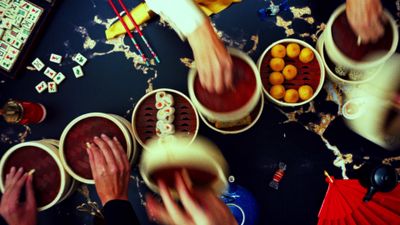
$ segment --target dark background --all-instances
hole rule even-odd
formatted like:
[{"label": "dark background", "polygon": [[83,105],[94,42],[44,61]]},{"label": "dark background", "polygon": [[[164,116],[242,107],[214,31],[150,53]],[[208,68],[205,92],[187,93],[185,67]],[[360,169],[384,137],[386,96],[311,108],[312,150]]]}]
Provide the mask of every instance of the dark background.
[{"label": "dark background", "polygon": [[[278,107],[267,101],[262,116],[256,125],[247,132],[236,135],[224,135],[214,132],[202,123],[199,133],[213,140],[222,150],[230,166],[230,173],[236,177],[237,183],[249,190],[256,197],[260,210],[259,224],[316,224],[318,212],[325,194],[327,186],[324,180],[323,170],[327,170],[338,178],[341,178],[341,170],[333,165],[334,155],[325,145],[318,134],[304,128],[306,124],[320,122],[319,113],[337,114],[337,104],[325,100],[327,94],[324,89],[315,101],[317,113],[304,113],[299,116],[297,122],[284,123],[288,118],[279,111]],[[59,139],[63,129],[73,118],[88,112],[103,112],[119,114],[130,120],[130,111],[138,100],[144,95],[148,79],[154,74],[151,70],[147,75],[133,68],[131,60],[127,60],[122,53],[115,53],[90,59],[84,67],[85,77],[75,80],[72,71],[71,54],[79,52],[87,56],[95,50],[83,50],[82,46],[84,39],[81,34],[75,31],[76,26],[86,27],[91,38],[98,41],[95,51],[106,51],[110,49],[109,45],[104,44],[104,27],[92,23],[94,16],[98,15],[103,19],[116,17],[105,0],[68,0],[61,2],[39,44],[28,61],[38,57],[57,71],[61,71],[68,76],[56,94],[38,94],[33,87],[41,81],[48,79],[40,72],[25,71],[16,80],[0,79],[0,104],[11,98],[39,102],[45,105],[48,111],[48,116],[42,124],[30,126],[32,132],[26,140],[35,140],[45,138]],[[275,41],[286,37],[284,30],[275,26],[275,16],[263,21],[257,16],[257,10],[270,4],[261,0],[244,0],[240,4],[235,4],[212,18],[217,28],[234,40],[250,39],[251,35],[258,34],[260,39],[257,50],[250,55],[255,62],[266,47]],[[186,76],[189,70],[178,60],[182,57],[192,58],[190,47],[179,39],[173,30],[159,25],[157,17],[145,26],[143,32],[163,62],[155,67],[158,72],[158,77],[153,83],[156,88],[169,87],[187,94],[187,83]],[[360,137],[345,126],[341,117],[337,117],[323,135],[343,153],[353,153],[354,162],[362,162],[364,156],[369,156],[371,160],[378,162],[387,157],[399,155],[398,151],[389,152]],[[77,211],[76,207],[87,200],[77,191],[70,198],[49,210],[40,213],[39,224],[92,224],[93,217],[86,213]],[[318,24],[326,22],[333,11],[342,1],[299,1],[288,1],[291,6],[301,7],[310,5],[315,22],[312,26],[302,20],[294,20],[292,26],[297,33],[290,37],[303,39],[297,35],[304,32],[314,33]],[[140,203],[141,197],[147,190],[143,183],[132,180],[130,188],[130,198],[142,224],[149,224],[143,207]],[[271,189],[268,185],[280,161],[286,162],[288,168],[278,191]],[[17,125],[12,126],[0,121],[0,132],[12,136],[24,129]],[[51,53],[67,55],[61,67],[47,62]],[[291,20],[293,16],[290,11],[279,13],[285,20]],[[0,142],[1,154],[10,147],[10,143]],[[89,186],[91,200],[98,200],[93,186]],[[396,16],[394,0],[386,5]],[[127,5],[134,6],[139,2],[126,1]],[[352,175],[352,165],[348,165],[348,176]],[[249,40],[244,49],[249,49],[252,44]],[[306,37],[306,41],[314,45],[311,39]],[[125,43],[133,48],[132,44],[125,39]],[[132,173],[137,177],[137,168]]]}]

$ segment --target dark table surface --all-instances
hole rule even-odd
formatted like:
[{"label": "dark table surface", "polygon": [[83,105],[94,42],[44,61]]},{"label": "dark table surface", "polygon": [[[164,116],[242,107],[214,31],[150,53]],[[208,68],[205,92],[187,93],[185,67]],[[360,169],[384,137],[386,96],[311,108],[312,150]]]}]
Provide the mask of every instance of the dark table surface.
[{"label": "dark table surface", "polygon": [[[168,87],[187,94],[187,78],[188,69],[180,60],[186,58],[192,58],[190,47],[179,39],[175,32],[156,18],[143,26],[144,34],[157,52],[162,62],[160,65],[147,67],[135,63],[138,59],[133,57],[133,45],[125,37],[126,48],[122,44],[106,42],[104,32],[106,27],[111,22],[106,20],[115,17],[106,0],[90,0],[86,1],[68,0],[61,3],[40,42],[33,54],[30,61],[37,57],[48,59],[51,53],[62,54],[65,58],[61,66],[46,63],[67,76],[56,94],[38,94],[33,87],[41,81],[46,79],[42,73],[27,70],[14,80],[0,78],[0,104],[11,98],[39,102],[45,105],[48,111],[46,121],[38,125],[26,126],[10,125],[0,122],[1,143],[0,141],[1,155],[11,146],[19,142],[47,138],[59,139],[62,131],[71,120],[82,114],[90,112],[103,112],[119,114],[129,120],[135,103],[144,95],[150,80],[154,88]],[[337,178],[353,177],[353,165],[360,165],[366,156],[378,162],[388,158],[395,166],[400,167],[399,151],[387,151],[359,136],[347,128],[338,112],[339,107],[342,103],[340,92],[333,88],[331,82],[326,82],[325,87],[311,106],[313,110],[308,112],[310,105],[294,109],[282,109],[267,101],[262,116],[256,125],[247,132],[236,135],[222,135],[201,124],[199,133],[215,142],[220,147],[230,166],[230,174],[234,175],[238,184],[248,189],[256,198],[260,211],[259,224],[316,224],[318,212],[328,185],[324,181],[323,170],[327,170]],[[321,23],[326,23],[331,13],[342,2],[338,1],[288,1],[295,11],[304,7],[309,7],[313,13],[295,19],[291,10],[279,13],[283,21],[292,22],[286,29],[277,25],[277,17],[271,17],[263,21],[257,16],[257,10],[269,5],[269,1],[257,0],[244,0],[240,3],[235,4],[217,15],[212,16],[212,20],[224,41],[227,45],[246,51],[255,62],[266,47],[275,41],[287,37],[286,32],[293,28],[294,34],[289,37],[302,39],[315,46],[315,41],[310,36],[319,30]],[[81,185],[70,198],[50,209],[40,213],[39,224],[92,224],[93,218],[89,213],[78,209],[78,205],[90,210],[89,201],[99,202],[93,185]],[[150,224],[146,216],[143,205],[143,195],[148,191],[139,175],[135,164],[130,185],[130,199],[142,224]],[[85,77],[78,79],[74,78],[72,71],[73,64],[71,56],[79,51],[90,59],[84,67]],[[271,189],[268,185],[280,161],[285,162],[288,168],[278,191]],[[399,10],[394,1],[387,1],[387,7],[399,21]],[[132,7],[138,3],[125,1]],[[340,161],[345,166],[340,168]],[[334,165],[335,159],[339,164]]]}]

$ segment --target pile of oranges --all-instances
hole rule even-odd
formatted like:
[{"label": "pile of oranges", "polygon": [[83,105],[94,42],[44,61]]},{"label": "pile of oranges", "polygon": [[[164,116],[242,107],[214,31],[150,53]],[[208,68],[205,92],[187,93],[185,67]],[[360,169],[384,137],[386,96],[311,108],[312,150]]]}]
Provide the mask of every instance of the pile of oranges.
[{"label": "pile of oranges", "polygon": [[314,54],[311,49],[306,47],[302,49],[297,43],[289,43],[286,47],[282,44],[278,44],[272,47],[271,52],[272,57],[273,57],[270,61],[269,66],[273,72],[269,76],[269,81],[272,86],[269,91],[270,95],[274,98],[278,100],[284,99],[282,100],[288,103],[295,103],[299,101],[300,98],[303,101],[310,99],[313,95],[314,91],[311,86],[307,85],[303,85],[297,89],[290,89],[286,90],[284,86],[284,82],[292,80],[297,76],[298,72],[297,68],[291,64],[286,64],[284,59],[286,56],[293,59],[298,57],[300,61],[305,64],[311,62],[314,58]]}]

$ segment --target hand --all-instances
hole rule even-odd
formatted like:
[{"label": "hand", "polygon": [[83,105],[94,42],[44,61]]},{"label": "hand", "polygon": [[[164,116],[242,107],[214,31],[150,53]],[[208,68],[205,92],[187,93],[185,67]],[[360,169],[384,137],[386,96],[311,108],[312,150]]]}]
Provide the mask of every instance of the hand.
[{"label": "hand", "polygon": [[104,206],[108,201],[117,199],[122,200],[128,200],[128,186],[130,174],[130,165],[128,161],[127,156],[120,142],[114,136],[113,140],[102,133],[101,138],[97,137],[93,138],[94,144],[92,142],[87,150],[92,174],[95,181],[96,190],[103,205]]},{"label": "hand", "polygon": [[184,181],[182,173],[176,173],[175,178],[175,183],[177,191],[183,207],[181,207],[173,200],[165,182],[159,180],[158,185],[163,203],[162,204],[155,200],[151,195],[146,195],[147,205],[146,207],[149,218],[165,225],[237,225],[236,221],[229,209],[211,190],[189,190]]},{"label": "hand", "polygon": [[[33,176],[23,172],[23,168],[19,168],[17,172],[15,167],[12,167],[10,171],[6,176],[5,186],[5,190],[0,204],[0,213],[9,225],[35,225],[37,220],[36,221],[37,211],[36,204],[32,182]],[[20,202],[19,200],[21,192],[24,186],[26,199],[25,202]]]},{"label": "hand", "polygon": [[353,30],[357,35],[361,37],[363,43],[376,42],[379,38],[383,36],[384,32],[384,25],[385,19],[382,7],[381,0],[346,0],[346,11],[347,17],[351,26]]},{"label": "hand", "polygon": [[222,93],[224,89],[232,87],[232,60],[230,55],[221,41],[218,37],[210,23],[209,20],[205,20],[205,22],[196,29],[193,33],[188,36],[189,43],[192,49],[201,84],[210,92]]}]

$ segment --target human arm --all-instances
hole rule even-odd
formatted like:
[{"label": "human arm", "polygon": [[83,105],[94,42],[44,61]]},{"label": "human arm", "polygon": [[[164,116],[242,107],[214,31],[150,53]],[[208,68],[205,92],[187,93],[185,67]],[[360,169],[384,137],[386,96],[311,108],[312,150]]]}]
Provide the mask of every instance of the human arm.
[{"label": "human arm", "polygon": [[[6,176],[4,193],[1,200],[0,207],[0,213],[3,218],[8,225],[36,225],[37,219],[37,210],[32,181],[33,177],[27,173],[23,173],[23,168],[19,168],[17,171],[15,167],[12,167],[10,171]],[[25,195],[26,197],[24,202],[20,202],[20,197],[21,191],[25,191]]]},{"label": "human arm", "polygon": [[87,150],[93,177],[95,181],[96,190],[103,205],[104,206],[102,211],[107,224],[130,225],[139,224],[139,223],[131,205],[128,200],[128,188],[130,173],[130,166],[125,152],[121,144],[114,136],[113,140],[105,135],[101,135],[101,137],[95,137]]},{"label": "human arm", "polygon": [[383,8],[380,0],[346,0],[346,14],[350,24],[353,30],[361,39],[363,43],[376,42],[379,38],[383,36],[384,32],[384,26],[385,18],[383,12]]},{"label": "human arm", "polygon": [[232,84],[232,61],[230,56],[211,24],[209,19],[202,13],[192,0],[146,0],[149,7],[167,21],[182,38],[187,38],[192,49],[197,70],[198,70],[201,83],[210,92],[222,93],[224,89],[231,88]]},{"label": "human arm", "polygon": [[165,183],[161,180],[158,181],[158,185],[163,203],[159,203],[150,195],[146,196],[147,204],[146,208],[149,217],[158,223],[166,225],[237,225],[237,222],[227,206],[209,189],[200,189],[194,188],[190,189],[183,179],[183,173],[175,173],[175,184],[178,195],[182,205],[182,207],[177,204],[172,197],[168,188]]}]

